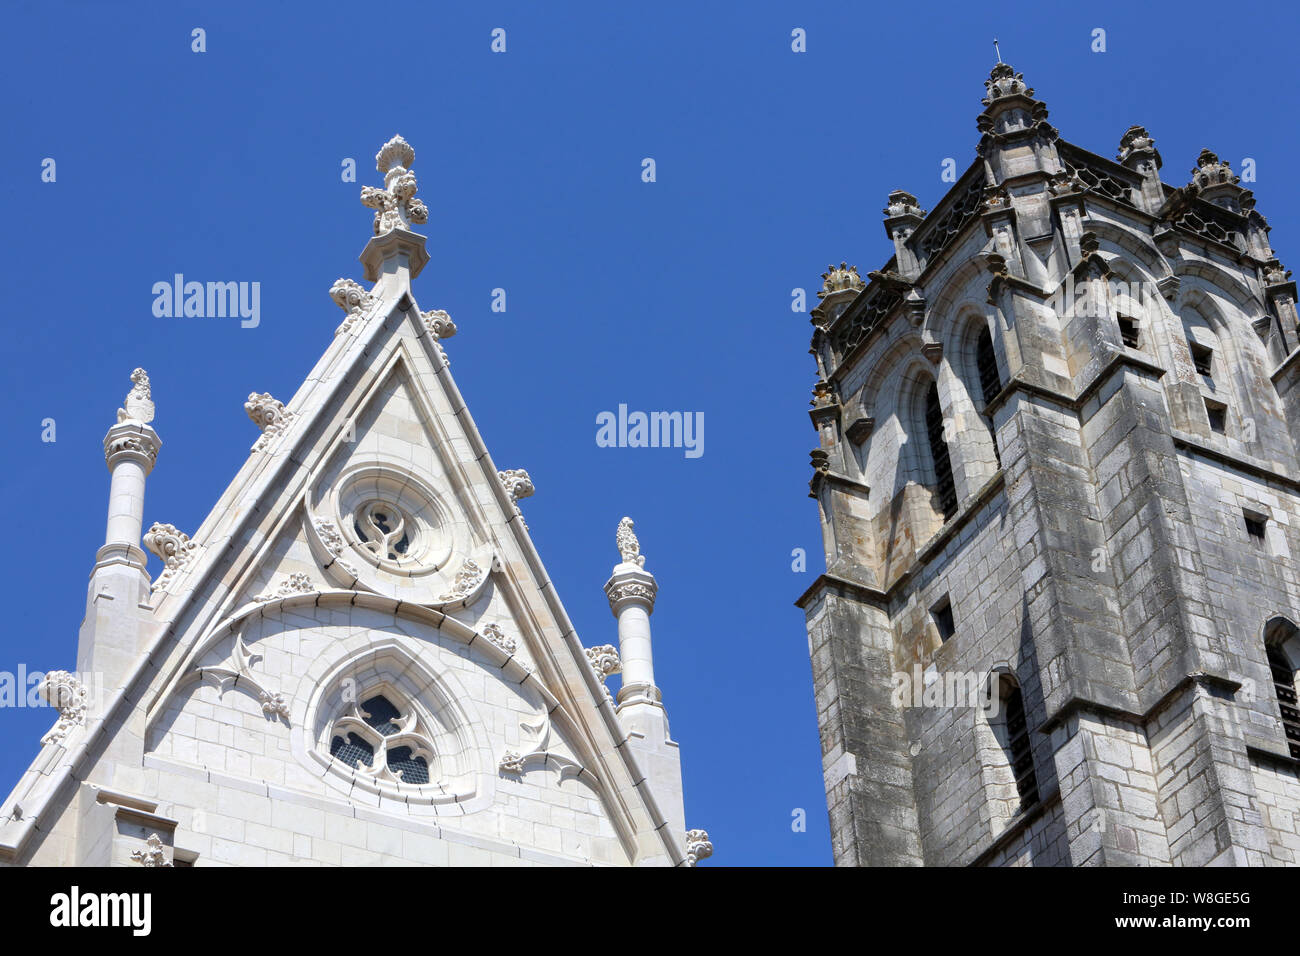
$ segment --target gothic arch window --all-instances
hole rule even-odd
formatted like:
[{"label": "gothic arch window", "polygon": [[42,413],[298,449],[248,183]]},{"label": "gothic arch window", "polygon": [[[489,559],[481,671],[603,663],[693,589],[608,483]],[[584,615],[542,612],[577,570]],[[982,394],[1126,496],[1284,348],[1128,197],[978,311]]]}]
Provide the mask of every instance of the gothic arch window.
[{"label": "gothic arch window", "polygon": [[976,340],[976,361],[982,399],[986,408],[1001,390],[1002,384],[991,336],[986,326],[979,330]]},{"label": "gothic arch window", "polygon": [[950,455],[945,433],[944,418],[936,382],[932,379],[924,394],[924,424],[935,477],[935,490],[945,521],[951,519],[957,510],[957,495]]},{"label": "gothic arch window", "polygon": [[1005,673],[997,676],[1001,721],[999,740],[1012,774],[1020,801],[1020,809],[1024,810],[1037,804],[1039,799],[1038,785],[1034,764],[1026,710],[1021,689],[1014,677]]},{"label": "gothic arch window", "polygon": [[334,721],[330,735],[330,756],[357,773],[392,783],[421,785],[430,782],[430,768],[435,760],[435,752],[429,735],[413,707],[389,687],[371,689],[360,703],[353,702]]},{"label": "gothic arch window", "polygon": [[1296,668],[1293,663],[1294,654],[1300,649],[1300,629],[1285,618],[1276,618],[1269,622],[1265,634],[1265,647],[1275,699],[1280,715],[1283,729],[1292,757],[1300,759],[1300,701],[1297,694],[1296,679]]}]

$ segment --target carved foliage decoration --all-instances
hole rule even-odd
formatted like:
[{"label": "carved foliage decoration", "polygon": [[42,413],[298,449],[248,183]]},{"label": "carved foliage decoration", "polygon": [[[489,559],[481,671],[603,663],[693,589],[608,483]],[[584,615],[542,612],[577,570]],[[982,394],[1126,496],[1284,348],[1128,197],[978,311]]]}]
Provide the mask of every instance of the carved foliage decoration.
[{"label": "carved foliage decoration", "polygon": [[153,591],[165,589],[171,582],[186,567],[197,551],[197,544],[173,525],[154,522],[143,538],[145,548],[164,561],[164,569],[152,586]]},{"label": "carved foliage decoration", "polygon": [[584,649],[587,659],[603,689],[607,698],[612,698],[609,690],[605,683],[608,677],[622,672],[621,660],[616,648],[611,645],[603,645]]},{"label": "carved foliage decoration", "polygon": [[307,574],[299,572],[292,574],[286,579],[273,591],[267,591],[255,597],[258,602],[268,602],[301,593],[311,593],[317,589]]},{"label": "carved foliage decoration", "polygon": [[486,576],[482,568],[472,559],[467,558],[457,573],[452,589],[439,599],[445,603],[462,600],[470,596],[482,583]]},{"label": "carved foliage decoration", "polygon": [[698,861],[713,856],[713,845],[706,830],[700,829],[691,829],[686,832],[686,854],[688,866],[695,866]]},{"label": "carved foliage decoration", "polygon": [[136,850],[131,853],[130,857],[132,861],[137,862],[146,867],[173,867],[172,863],[167,860],[163,844],[157,833],[153,833],[145,840],[146,848],[142,850]]},{"label": "carved foliage decoration", "polygon": [[263,434],[252,447],[253,452],[264,450],[281,434],[286,430],[295,417],[294,413],[285,408],[284,403],[274,398],[268,393],[250,393],[245,405],[245,409],[250,419],[261,429]]},{"label": "carved foliage decoration", "polygon": [[376,169],[385,175],[383,188],[364,186],[361,192],[361,201],[365,206],[375,209],[374,234],[380,236],[397,229],[409,229],[410,224],[425,224],[428,218],[428,210],[423,202],[414,197],[418,187],[416,176],[408,169],[414,162],[415,150],[399,135],[388,141],[376,156]]},{"label": "carved foliage decoration", "polygon": [[59,717],[54,726],[41,739],[42,746],[63,741],[74,728],[85,724],[89,697],[86,687],[79,678],[67,671],[57,670],[46,673],[39,687],[40,696],[58,710]]},{"label": "carved foliage decoration", "polygon": [[231,654],[221,665],[199,668],[199,677],[212,680],[224,692],[227,684],[254,693],[261,706],[263,714],[269,718],[283,718],[287,723],[290,716],[290,705],[283,695],[266,687],[255,674],[252,668],[254,660],[260,660],[261,656],[250,653],[243,641],[243,633],[236,635]]},{"label": "carved foliage decoration", "polygon": [[513,655],[517,648],[517,642],[512,638],[506,635],[500,625],[492,622],[483,626],[480,630],[483,636],[508,655]]},{"label": "carved foliage decoration", "polygon": [[375,304],[375,296],[353,280],[341,277],[332,286],[329,293],[333,301],[347,313],[345,320],[336,330],[335,336],[346,332]]}]

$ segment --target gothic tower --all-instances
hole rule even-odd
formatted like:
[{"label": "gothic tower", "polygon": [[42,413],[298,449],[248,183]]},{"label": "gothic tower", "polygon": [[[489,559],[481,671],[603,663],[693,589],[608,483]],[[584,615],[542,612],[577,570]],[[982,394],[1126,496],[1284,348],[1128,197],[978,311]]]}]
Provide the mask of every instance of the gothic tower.
[{"label": "gothic tower", "polygon": [[895,255],[865,279],[846,264],[829,270],[811,321],[818,374],[810,415],[818,435],[810,487],[820,511],[827,570],[797,602],[806,612],[835,859],[838,864],[969,865],[1293,864],[1300,859],[1300,729],[1295,676],[1300,663],[1300,364],[1295,284],[1271,251],[1268,225],[1227,163],[1205,149],[1185,186],[1162,183],[1160,154],[1142,126],[1126,131],[1113,161],[1062,140],[1021,75],[999,62],[987,81],[975,160],[928,214],[907,191],[890,192],[883,222]]},{"label": "gothic tower", "polygon": [[[328,291],[345,316],[316,367],[288,403],[254,392],[243,407],[260,432],[243,467],[194,535],[156,521],[142,537],[146,481],[160,452],[151,383],[142,368],[103,444],[111,479],[106,541],[95,557],[74,672],[50,671],[40,689],[59,714],[29,769],[0,807],[0,865],[496,865],[509,864],[692,865],[713,851],[706,832],[685,828],[680,762],[652,665],[650,620],[658,588],[627,517],[615,533],[620,560],[605,587],[620,645],[583,646],[541,563],[518,504],[535,491],[527,471],[497,468],[450,373],[446,347],[457,328],[445,311],[419,309],[412,284],[430,258],[415,227],[428,219],[411,170],[415,150],[396,136],[375,157],[385,185],[362,189],[362,203],[376,210],[373,234],[360,257],[370,288],[342,278]],[[151,581],[142,544],[164,563]],[[616,701],[604,680],[626,674]]]}]

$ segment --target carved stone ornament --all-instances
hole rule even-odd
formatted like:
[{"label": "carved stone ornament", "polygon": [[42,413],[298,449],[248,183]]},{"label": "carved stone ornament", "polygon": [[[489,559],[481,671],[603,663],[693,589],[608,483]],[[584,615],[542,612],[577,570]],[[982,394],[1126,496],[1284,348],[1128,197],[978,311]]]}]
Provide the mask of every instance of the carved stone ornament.
[{"label": "carved stone ornament", "polygon": [[147,424],[154,419],[155,407],[151,399],[151,388],[147,373],[143,368],[136,368],[131,375],[133,387],[124,400],[123,407],[118,410],[116,419],[119,423],[129,420]]},{"label": "carved stone ornament", "polygon": [[985,81],[986,95],[982,101],[983,105],[990,106],[996,101],[1011,96],[1019,96],[1032,97],[1035,91],[1026,85],[1023,78],[1023,74],[1018,73],[1008,64],[999,62],[992,68],[989,79]]},{"label": "carved stone ornament", "polygon": [[1162,164],[1160,156],[1154,145],[1154,140],[1144,127],[1135,125],[1130,127],[1124,134],[1120,143],[1120,148],[1116,158],[1122,164],[1127,164],[1127,160],[1145,155],[1149,155],[1154,158],[1157,170]]},{"label": "carved stone ornament", "polygon": [[346,333],[375,303],[375,296],[355,281],[347,278],[339,278],[332,286],[329,293],[333,301],[347,313],[345,320],[336,330],[335,335]]},{"label": "carved stone ornament", "polygon": [[172,863],[167,860],[163,844],[158,834],[153,833],[146,840],[146,849],[133,851],[130,856],[132,861],[137,862],[146,867],[173,867]]},{"label": "carved stone ornament", "polygon": [[376,156],[376,169],[384,175],[384,188],[363,186],[360,199],[363,205],[376,210],[374,221],[374,235],[380,236],[399,228],[409,230],[411,224],[425,224],[428,219],[428,210],[424,203],[414,197],[418,187],[416,176],[408,170],[415,158],[415,150],[399,134],[385,144]]},{"label": "carved stone ornament", "polygon": [[844,260],[838,268],[831,264],[821,276],[823,283],[822,289],[816,294],[820,300],[833,293],[848,290],[856,292],[864,288],[866,284],[859,274],[855,266],[850,266]]},{"label": "carved stone ornament", "polygon": [[499,470],[498,476],[511,500],[515,502],[532,496],[535,491],[534,485],[527,471],[522,469]]},{"label": "carved stone ornament", "polygon": [[451,590],[440,597],[440,601],[447,603],[464,599],[474,592],[482,582],[485,576],[483,569],[472,559],[466,559],[457,574]]},{"label": "carved stone ornament", "polygon": [[506,635],[500,625],[492,622],[483,626],[480,630],[482,635],[506,654],[513,655],[517,648],[517,642],[512,638]]},{"label": "carved stone ornament", "polygon": [[281,434],[286,430],[295,417],[294,413],[286,409],[284,403],[274,398],[268,393],[251,393],[244,407],[249,417],[262,431],[262,435],[252,447],[252,452],[260,451],[267,447]]},{"label": "carved stone ornament", "polygon": [[220,665],[198,668],[199,677],[213,681],[224,692],[228,686],[252,693],[258,701],[265,717],[281,717],[288,723],[290,716],[290,704],[283,694],[266,687],[252,670],[253,660],[261,660],[261,655],[251,653],[244,644],[242,632],[236,636],[230,656]]},{"label": "carved stone ornament", "polygon": [[153,591],[165,589],[175,577],[179,575],[197,551],[197,544],[173,525],[154,522],[143,538],[145,548],[164,561],[164,569],[152,586]]},{"label": "carved stone ornament", "polygon": [[442,310],[430,310],[420,313],[425,328],[431,335],[440,340],[452,338],[457,333],[457,328],[447,312]]},{"label": "carved stone ornament", "polygon": [[713,855],[713,845],[706,830],[700,829],[687,830],[686,837],[686,854],[688,866],[695,866],[700,860],[705,859]]},{"label": "carved stone ornament", "polygon": [[1219,185],[1232,185],[1238,183],[1238,177],[1233,174],[1229,163],[1221,161],[1215,153],[1208,149],[1202,149],[1197,160],[1197,166],[1192,172],[1194,184],[1203,190],[1209,187]]},{"label": "carved stone ornament", "polygon": [[317,518],[314,523],[315,529],[327,551],[336,559],[336,564],[354,578],[358,575],[356,569],[350,564],[340,559],[345,547],[344,538],[332,521]]},{"label": "carved stone ornament", "polygon": [[622,673],[621,659],[616,648],[611,645],[602,645],[584,649],[587,659],[603,689],[606,697],[612,699],[609,689],[605,684],[607,678],[612,675]]},{"label": "carved stone ornament", "polygon": [[925,210],[920,207],[917,198],[913,195],[903,190],[895,190],[889,193],[886,206],[882,211],[883,215],[890,219],[906,217],[924,218],[927,214]]},{"label": "carved stone ornament", "polygon": [[[535,487],[527,471],[522,469],[498,470],[498,477],[513,505],[516,514],[520,515],[521,522],[523,520],[521,510],[518,503],[521,499],[531,497],[535,491]],[[523,521],[523,526],[527,529],[527,523]]]},{"label": "carved stone ornament", "polygon": [[503,754],[499,764],[499,769],[503,772],[515,774],[522,774],[524,771],[523,756],[516,751],[508,751]]},{"label": "carved stone ornament", "polygon": [[645,562],[645,557],[640,554],[639,541],[634,531],[634,522],[630,518],[625,516],[621,520],[616,531],[616,545],[623,563],[634,564],[643,567]]},{"label": "carved stone ornament", "polygon": [[[131,457],[143,461],[150,470],[156,461],[158,450],[158,443],[153,440],[152,429],[144,431],[134,431],[138,427],[128,419],[126,423],[121,423],[110,430],[103,443],[105,459],[111,469],[119,456]],[[124,426],[129,431],[114,434],[114,429]]]},{"label": "carved stone ornament", "polygon": [[62,742],[74,728],[85,724],[89,696],[86,688],[80,679],[70,672],[57,670],[46,673],[38,688],[39,695],[59,711],[59,717],[55,724],[41,739],[41,745]]},{"label": "carved stone ornament", "polygon": [[263,603],[271,601],[301,593],[311,593],[317,590],[308,574],[299,572],[292,574],[273,591],[265,592],[254,599],[258,602]]}]

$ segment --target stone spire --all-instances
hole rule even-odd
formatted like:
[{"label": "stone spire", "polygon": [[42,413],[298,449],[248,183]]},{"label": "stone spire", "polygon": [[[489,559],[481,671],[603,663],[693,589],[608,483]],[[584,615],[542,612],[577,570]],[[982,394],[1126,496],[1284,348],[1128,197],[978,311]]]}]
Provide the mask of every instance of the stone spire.
[{"label": "stone spire", "polygon": [[412,231],[412,225],[422,225],[428,222],[428,210],[425,204],[414,196],[418,187],[415,175],[409,170],[415,159],[415,150],[399,134],[388,141],[376,155],[376,169],[384,175],[384,187],[364,186],[360,196],[362,204],[376,210],[373,224],[374,235],[360,257],[365,269],[365,278],[376,283],[381,276],[396,275],[400,281],[408,282],[417,276],[429,259],[424,247],[426,239]]}]

